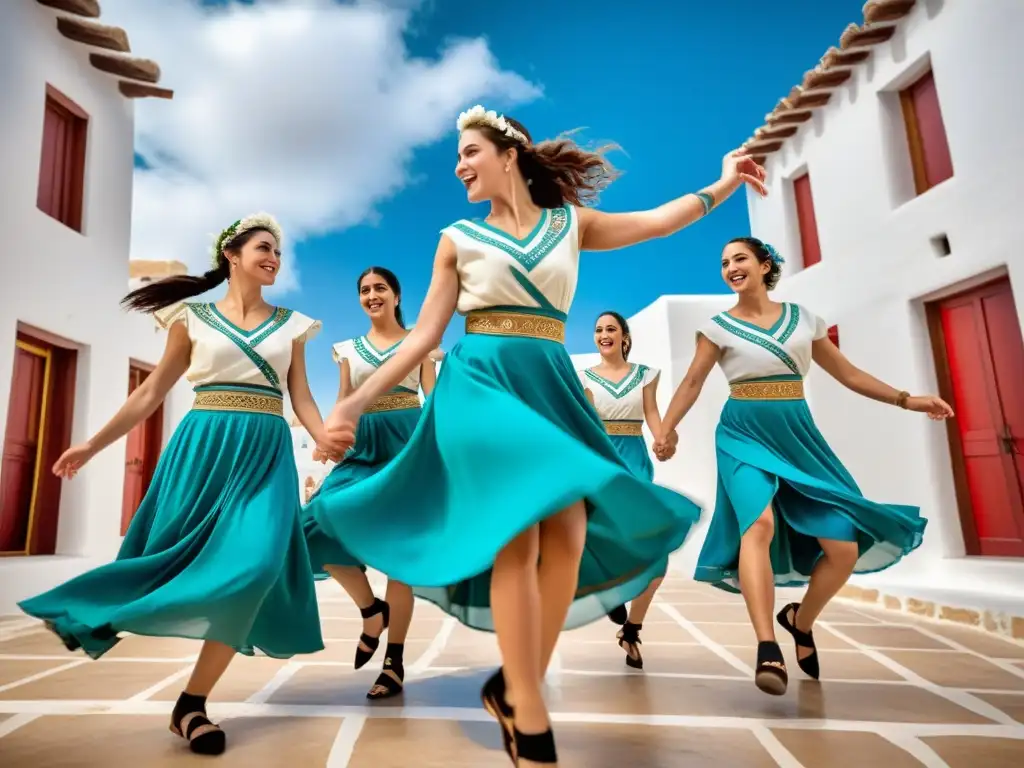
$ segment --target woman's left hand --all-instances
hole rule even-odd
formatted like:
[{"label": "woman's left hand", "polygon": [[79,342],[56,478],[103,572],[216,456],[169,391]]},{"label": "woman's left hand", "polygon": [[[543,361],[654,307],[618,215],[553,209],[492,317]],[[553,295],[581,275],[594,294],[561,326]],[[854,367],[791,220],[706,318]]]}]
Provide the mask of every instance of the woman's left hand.
[{"label": "woman's left hand", "polygon": [[767,197],[768,191],[765,182],[766,176],[764,168],[755,162],[752,156],[740,148],[731,152],[724,157],[722,169],[722,180],[728,183],[740,184],[745,183],[749,185],[762,197]]},{"label": "woman's left hand", "polygon": [[950,405],[940,398],[936,396],[929,395],[927,396],[921,396],[909,397],[906,401],[905,405],[907,410],[927,414],[930,419],[938,421],[954,417],[954,412]]}]

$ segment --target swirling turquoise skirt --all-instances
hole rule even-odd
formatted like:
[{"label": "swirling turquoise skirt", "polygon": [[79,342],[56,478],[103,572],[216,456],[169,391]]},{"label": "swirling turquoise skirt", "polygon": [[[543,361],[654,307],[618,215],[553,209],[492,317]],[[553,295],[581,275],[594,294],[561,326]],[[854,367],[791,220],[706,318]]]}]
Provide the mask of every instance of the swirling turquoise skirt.
[{"label": "swirling turquoise skirt", "polygon": [[860,555],[853,572],[862,574],[885,570],[920,545],[927,522],[917,507],[879,503],[866,499],[817,428],[805,400],[743,400],[730,398],[724,407],[716,433],[718,476],[716,508],[698,560],[695,579],[735,593],[739,589],[738,570],[740,538],[771,503],[776,523],[770,554],[776,586],[797,586],[806,584],[822,551],[818,539],[856,541]]},{"label": "swirling turquoise skirt", "polygon": [[654,468],[646,442],[643,436],[627,435],[609,435],[610,441],[629,470],[638,477],[649,481],[653,479]]},{"label": "swirling turquoise skirt", "polygon": [[342,542],[324,534],[316,520],[317,509],[329,498],[339,491],[376,474],[401,452],[412,434],[421,415],[420,407],[364,414],[358,423],[356,443],[342,461],[334,467],[302,512],[302,525],[309,550],[314,576],[317,580],[329,578],[325,565],[356,566],[365,570],[365,565],[354,558]]},{"label": "swirling turquoise skirt", "polygon": [[99,658],[119,641],[118,633],[218,641],[248,656],[260,652],[280,659],[324,649],[314,586],[299,520],[299,488],[290,431],[283,417],[266,413],[192,410],[185,416],[162,453],[151,484],[127,532],[116,560],[19,604],[27,614],[46,621],[72,651],[80,647],[91,657]]},{"label": "swirling turquoise skirt", "polygon": [[490,608],[490,570],[499,551],[529,527],[582,499],[587,502],[588,528],[577,593],[565,627],[578,627],[605,616],[609,610],[637,596],[659,575],[668,554],[681,546],[701,510],[679,493],[634,476],[620,457],[586,397],[565,348],[558,342],[524,337],[468,334],[446,356],[437,384],[405,449],[377,475],[323,498],[314,515],[324,533],[343,543],[356,559],[412,587],[417,595],[433,602],[470,627],[493,630]]}]

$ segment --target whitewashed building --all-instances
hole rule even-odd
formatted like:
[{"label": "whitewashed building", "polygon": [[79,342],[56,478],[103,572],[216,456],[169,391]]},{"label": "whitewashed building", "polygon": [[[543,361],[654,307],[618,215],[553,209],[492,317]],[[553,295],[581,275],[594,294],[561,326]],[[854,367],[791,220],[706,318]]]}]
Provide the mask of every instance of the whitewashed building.
[{"label": "whitewashed building", "polygon": [[129,56],[128,32],[95,20],[100,11],[95,0],[20,0],[0,4],[0,136],[1,230],[6,240],[2,258],[6,279],[0,293],[0,380],[5,384],[0,403],[0,424],[5,425],[0,491],[0,613],[13,612],[15,602],[111,558],[144,491],[159,450],[190,403],[188,385],[178,385],[161,410],[128,437],[104,451],[74,481],[62,482],[49,471],[63,450],[100,429],[159,360],[166,338],[148,317],[127,315],[118,304],[128,288],[134,152],[134,98],[173,96],[158,85],[159,69],[154,62]]},{"label": "whitewashed building", "polygon": [[[752,234],[776,246],[788,260],[776,298],[800,303],[829,320],[833,339],[854,363],[894,386],[917,393],[937,392],[954,405],[958,418],[943,424],[858,397],[817,369],[810,376],[807,395],[820,428],[871,499],[919,505],[930,522],[922,548],[888,571],[854,579],[848,594],[940,618],[957,619],[1024,638],[1024,385],[1023,302],[1018,298],[1024,281],[1017,160],[1024,148],[1020,127],[1024,121],[1024,66],[1015,52],[1024,21],[1024,3],[1008,0],[971,3],[936,0],[888,0],[866,4],[863,25],[853,25],[766,119],[746,147],[763,159],[771,182],[768,198],[748,197]],[[630,320],[636,345],[630,357],[666,369],[658,395],[663,408],[693,355],[695,325],[732,301],[727,297],[664,297]],[[683,425],[678,456],[657,468],[656,479],[713,503],[713,430],[726,390],[720,372],[711,376],[700,401]],[[689,571],[702,536],[698,532],[676,564]],[[577,355],[578,368],[593,361]]]}]

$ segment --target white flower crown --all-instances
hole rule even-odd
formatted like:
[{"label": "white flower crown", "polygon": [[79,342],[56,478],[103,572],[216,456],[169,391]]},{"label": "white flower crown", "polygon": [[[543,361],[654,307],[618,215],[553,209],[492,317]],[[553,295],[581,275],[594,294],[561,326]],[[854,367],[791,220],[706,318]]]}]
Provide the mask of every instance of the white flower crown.
[{"label": "white flower crown", "polygon": [[529,145],[529,141],[523,132],[517,129],[503,116],[492,110],[486,110],[482,105],[477,105],[472,108],[460,114],[457,121],[457,128],[460,134],[468,128],[477,125],[486,125],[502,133],[507,137],[524,145]]},{"label": "white flower crown", "polygon": [[278,248],[282,248],[283,238],[283,233],[279,224],[270,213],[260,213],[252,214],[235,222],[220,233],[217,237],[212,248],[211,257],[212,264],[214,269],[219,268],[219,260],[225,244],[239,235],[255,229],[264,229],[270,232],[278,242]]}]

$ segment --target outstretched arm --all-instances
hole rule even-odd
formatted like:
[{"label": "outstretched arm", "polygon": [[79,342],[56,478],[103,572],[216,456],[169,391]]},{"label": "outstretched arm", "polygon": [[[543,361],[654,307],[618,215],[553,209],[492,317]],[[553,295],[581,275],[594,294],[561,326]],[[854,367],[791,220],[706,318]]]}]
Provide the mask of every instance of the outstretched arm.
[{"label": "outstretched arm", "polygon": [[671,236],[701,218],[726,199],[745,183],[750,184],[762,197],[767,194],[764,169],[753,161],[751,156],[737,150],[728,154],[723,161],[723,172],[720,180],[696,192],[688,194],[651,210],[616,214],[606,213],[590,208],[580,208],[580,250],[601,251],[618,249],[653,239]]},{"label": "outstretched arm", "polygon": [[397,385],[439,345],[445,329],[456,308],[459,288],[455,246],[449,238],[442,236],[436,253],[431,283],[415,326],[393,355],[348,397],[337,405],[327,420],[327,429],[334,429],[348,424],[351,420],[364,411],[368,404]]},{"label": "outstretched arm", "polygon": [[903,407],[908,410],[925,413],[935,420],[950,418],[954,415],[952,408],[940,398],[933,396],[914,397],[883,382],[852,364],[827,336],[812,342],[812,356],[814,361],[831,376],[848,389],[858,394],[873,400]]},{"label": "outstretched arm", "polygon": [[689,369],[673,395],[662,421],[662,434],[666,435],[674,431],[678,425],[695,403],[710,372],[718,361],[720,354],[719,348],[702,334],[697,337],[697,347]]}]

